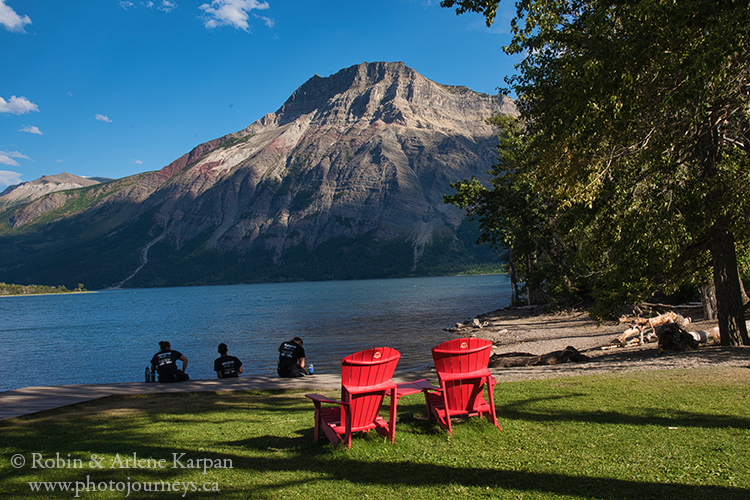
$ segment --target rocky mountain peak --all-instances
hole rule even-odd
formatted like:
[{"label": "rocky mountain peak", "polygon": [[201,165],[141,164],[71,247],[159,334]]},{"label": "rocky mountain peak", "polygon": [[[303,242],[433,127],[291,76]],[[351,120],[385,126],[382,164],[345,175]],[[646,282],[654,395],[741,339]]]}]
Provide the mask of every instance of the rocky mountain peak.
[{"label": "rocky mountain peak", "polygon": [[389,83],[405,78],[412,79],[418,74],[401,62],[390,63],[386,62],[364,63],[343,69],[329,77],[324,78],[316,74],[296,90],[277,112],[281,123],[285,123],[324,107],[337,96],[350,91],[355,92],[364,88],[373,86],[385,80]]},{"label": "rocky mountain peak", "polygon": [[[311,114],[319,122],[342,123],[364,120],[421,128],[442,127],[454,128],[456,118],[466,115],[473,120],[475,111],[485,112],[487,117],[496,112],[515,112],[514,103],[505,96],[481,94],[462,87],[442,85],[429,80],[401,62],[366,62],[342,70],[327,78],[316,75],[300,86],[274,115],[279,126]],[[475,109],[479,102],[485,106],[484,110]]]},{"label": "rocky mountain peak", "polygon": [[[298,279],[333,279],[398,276],[416,273],[454,272],[469,262],[475,236],[467,232],[465,212],[442,201],[452,182],[473,176],[483,180],[496,158],[497,131],[485,120],[496,114],[516,114],[514,102],[505,96],[482,94],[464,87],[443,85],[428,79],[402,63],[377,62],[355,65],[324,78],[316,74],[297,89],[280,108],[238,132],[201,144],[160,170],[90,188],[86,193],[89,206],[73,193],[54,193],[7,212],[8,223],[13,230],[40,220],[66,219],[65,224],[45,226],[44,234],[51,239],[50,249],[71,241],[91,254],[88,261],[59,262],[60,256],[79,255],[66,249],[50,253],[44,268],[71,274],[71,281],[93,287],[123,282],[126,286],[142,286]],[[6,271],[6,281],[22,282],[35,277],[28,254],[0,263],[0,281]],[[110,263],[123,257],[128,261],[114,271]],[[101,260],[102,270],[92,263],[93,258]],[[67,283],[33,278],[37,282]]]}]

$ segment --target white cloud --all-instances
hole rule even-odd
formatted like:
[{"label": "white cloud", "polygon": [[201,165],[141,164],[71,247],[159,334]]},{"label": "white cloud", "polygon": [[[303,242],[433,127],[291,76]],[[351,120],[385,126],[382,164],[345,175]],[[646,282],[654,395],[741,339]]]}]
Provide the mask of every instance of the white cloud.
[{"label": "white cloud", "polygon": [[134,163],[138,165],[142,165],[143,163],[143,161],[141,160],[134,160]]},{"label": "white cloud", "polygon": [[12,166],[21,166],[14,158],[23,159],[30,159],[29,157],[17,151],[0,151],[0,164]]},{"label": "white cloud", "polygon": [[28,113],[32,111],[39,111],[38,106],[30,101],[25,97],[18,97],[14,95],[7,101],[0,96],[0,113],[7,113],[19,115]]},{"label": "white cloud", "polygon": [[163,0],[159,6],[158,5],[157,9],[166,13],[168,13],[177,8],[177,6],[176,2],[171,1],[167,0]]},{"label": "white cloud", "polygon": [[108,123],[113,123],[113,121],[106,115],[100,114],[96,114],[95,117],[96,120]]},{"label": "white cloud", "polygon": [[254,13],[254,16],[258,19],[262,20],[267,27],[269,28],[273,28],[275,23],[275,20],[269,17],[256,15]]},{"label": "white cloud", "polygon": [[8,186],[18,184],[21,182],[21,174],[16,172],[0,170],[0,186]]},{"label": "white cloud", "polygon": [[32,24],[31,20],[27,15],[19,16],[10,6],[6,5],[5,0],[0,0],[0,25],[4,26],[9,32],[19,32],[21,33],[25,32],[24,26],[28,24]]},{"label": "white cloud", "polygon": [[126,10],[134,8],[143,7],[151,9],[157,8],[156,9],[163,12],[168,13],[174,10],[178,7],[176,2],[169,0],[163,0],[158,4],[153,1],[139,2],[135,2],[127,0],[120,0],[119,4],[121,8]]},{"label": "white cloud", "polygon": [[[269,8],[268,2],[260,2],[256,0],[214,0],[209,4],[201,4],[200,9],[206,14],[203,18],[205,27],[211,29],[226,25],[249,32],[249,26],[248,21],[249,17],[248,13],[254,10],[264,10]],[[264,18],[267,26],[271,27],[274,21],[269,18]]]},{"label": "white cloud", "polygon": [[38,135],[43,135],[40,129],[36,126],[33,126],[27,125],[20,129],[21,132],[25,132]]}]

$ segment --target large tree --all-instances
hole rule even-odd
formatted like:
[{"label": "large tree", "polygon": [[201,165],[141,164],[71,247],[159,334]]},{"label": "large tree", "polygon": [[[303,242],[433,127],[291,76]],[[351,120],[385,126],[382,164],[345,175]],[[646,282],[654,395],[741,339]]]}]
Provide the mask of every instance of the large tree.
[{"label": "large tree", "polygon": [[[521,0],[516,2],[517,15],[511,24],[513,40],[504,50],[523,56],[510,82],[519,97],[519,107],[526,127],[532,186],[550,196],[563,209],[576,211],[580,223],[572,229],[592,241],[591,225],[601,230],[601,252],[591,254],[586,263],[601,262],[591,273],[622,277],[625,289],[638,283],[637,270],[649,284],[700,279],[703,266],[712,268],[722,345],[750,345],[745,324],[736,248],[747,248],[750,204],[746,201],[750,174],[750,6],[748,0],[621,0],[617,1]],[[484,14],[488,25],[494,21],[499,0],[445,0],[442,6]],[[632,249],[653,248],[648,242],[658,242],[665,250],[661,256],[643,254]],[[636,237],[639,223],[644,241],[624,244],[623,233]],[[674,274],[658,278],[655,265]]]},{"label": "large tree", "polygon": [[445,196],[444,200],[466,210],[469,216],[478,220],[481,233],[478,243],[489,243],[495,250],[505,250],[513,292],[513,303],[520,302],[523,297],[529,304],[556,303],[571,304],[587,298],[580,288],[586,288],[584,277],[588,267],[581,258],[580,245],[571,236],[576,211],[564,210],[557,201],[542,190],[537,189],[533,178],[534,166],[529,150],[528,137],[518,119],[509,116],[497,115],[487,120],[498,127],[498,161],[489,172],[491,176],[488,186],[474,178],[450,184],[457,192]]}]

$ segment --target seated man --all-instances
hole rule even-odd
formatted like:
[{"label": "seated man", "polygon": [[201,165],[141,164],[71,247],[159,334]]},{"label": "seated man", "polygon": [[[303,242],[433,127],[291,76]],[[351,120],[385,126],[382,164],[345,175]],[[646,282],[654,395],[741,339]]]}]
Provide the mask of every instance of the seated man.
[{"label": "seated man", "polygon": [[218,345],[218,351],[221,356],[214,361],[214,370],[216,371],[218,378],[236,378],[239,374],[243,373],[242,364],[240,360],[233,356],[228,356],[227,353],[228,349],[226,344],[222,343]]},{"label": "seated man", "polygon": [[[188,363],[187,359],[181,352],[171,349],[170,343],[166,341],[159,342],[160,350],[152,357],[151,364],[151,368],[152,372],[157,370],[159,382],[179,382],[189,380],[189,376],[185,373]],[[182,361],[182,370],[178,370],[177,363],[178,359]]]},{"label": "seated man", "polygon": [[280,354],[277,371],[278,375],[285,378],[300,377],[304,375],[305,357],[305,352],[302,346],[303,342],[301,338],[295,337],[290,341],[282,343],[279,347]]}]

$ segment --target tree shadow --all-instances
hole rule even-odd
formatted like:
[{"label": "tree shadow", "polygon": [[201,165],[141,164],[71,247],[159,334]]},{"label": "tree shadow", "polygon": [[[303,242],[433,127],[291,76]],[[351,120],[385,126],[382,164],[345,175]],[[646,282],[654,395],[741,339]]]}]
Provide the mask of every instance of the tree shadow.
[{"label": "tree shadow", "polygon": [[[541,494],[610,500],[673,499],[677,498],[737,500],[750,498],[750,489],[729,486],[676,484],[580,475],[575,472],[559,473],[519,470],[480,458],[468,464],[450,465],[432,463],[425,459],[405,459],[396,453],[395,458],[361,459],[343,450],[334,450],[323,437],[318,443],[313,441],[312,404],[309,409],[300,402],[302,395],[252,395],[218,396],[192,398],[150,398],[156,400],[111,400],[111,408],[103,409],[94,402],[76,408],[0,425],[3,436],[2,449],[8,454],[34,452],[53,457],[56,452],[76,456],[93,451],[169,459],[175,451],[186,450],[187,458],[230,459],[232,467],[222,476],[213,473],[206,478],[225,477],[230,484],[232,477],[262,477],[264,483],[252,486],[252,491],[240,491],[238,486],[227,486],[222,496],[278,499],[280,490],[320,482],[339,482],[362,487],[388,485],[393,488],[435,488],[448,490],[456,485],[495,491],[510,490],[518,493]],[[542,421],[576,420],[599,423],[630,423],[634,425],[653,425],[653,421],[645,417],[581,411],[546,414],[526,409],[533,403],[553,397],[526,400],[497,408],[505,420],[512,418]],[[115,468],[91,472],[93,481],[122,481],[131,474],[141,480],[176,480],[194,477],[197,472],[176,467],[132,471]],[[263,435],[226,439],[221,431],[223,426],[245,424],[251,429],[253,413],[259,419],[278,419],[279,423],[300,421],[274,436],[274,428],[266,422]],[[0,465],[0,483],[12,486],[10,492],[29,492],[25,481],[40,477],[37,471],[10,468],[7,462]],[[149,427],[166,417],[180,430],[174,434],[154,436]],[[401,428],[418,434],[436,432],[430,424],[405,417],[409,425]],[[697,426],[715,425],[715,416],[686,412],[683,417]],[[421,400],[417,396],[399,405],[401,415],[424,410]],[[200,433],[192,425],[203,425],[211,431],[199,439],[202,448],[195,449],[195,439],[186,445],[182,435]],[[53,472],[56,480],[81,480],[81,470],[59,469]],[[737,427],[750,428],[746,419],[727,419]],[[380,438],[373,437],[355,441],[353,446],[380,446],[364,442]],[[382,446],[391,451],[399,451],[383,440]],[[232,406],[232,413],[224,412],[224,405]],[[139,418],[127,418],[131,413]]]},{"label": "tree shadow", "polygon": [[[388,484],[398,487],[450,487],[454,485],[465,487],[477,487],[483,490],[514,490],[522,492],[554,494],[567,497],[574,496],[585,498],[634,500],[651,499],[713,499],[718,498],[729,500],[750,498],[750,489],[734,487],[661,483],[554,473],[533,472],[492,466],[478,460],[475,466],[451,466],[407,460],[391,461],[365,461],[353,459],[330,461],[330,446],[326,445],[316,451],[306,447],[298,456],[279,459],[258,458],[243,461],[243,467],[255,472],[293,472],[308,471],[321,478],[312,481],[340,481],[363,486]],[[267,449],[268,442],[262,437],[235,444],[259,450]],[[277,489],[291,487],[294,483],[264,485],[262,491],[270,498],[275,498]],[[276,446],[300,447],[300,440],[294,439],[283,443],[275,442]],[[298,485],[310,483],[311,479],[300,480]]]},{"label": "tree shadow", "polygon": [[535,404],[541,402],[548,402],[560,399],[569,399],[573,397],[586,397],[586,394],[566,394],[566,395],[538,398],[533,398],[497,406],[498,419],[543,422],[563,422],[574,421],[597,424],[613,424],[643,426],[661,426],[668,427],[673,426],[703,428],[725,428],[750,429],[750,419],[737,416],[709,414],[673,409],[667,410],[655,407],[638,409],[644,415],[636,415],[619,412],[598,410],[594,409],[588,411],[584,410],[574,411],[567,410],[543,411],[536,411],[529,408]]}]

